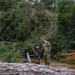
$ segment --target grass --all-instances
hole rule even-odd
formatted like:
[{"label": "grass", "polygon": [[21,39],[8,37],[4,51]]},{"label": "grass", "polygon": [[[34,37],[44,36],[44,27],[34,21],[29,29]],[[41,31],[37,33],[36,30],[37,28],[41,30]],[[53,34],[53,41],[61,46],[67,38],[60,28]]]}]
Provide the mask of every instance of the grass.
[{"label": "grass", "polygon": [[[13,49],[13,45],[5,45],[3,48],[0,44],[0,60],[6,62],[21,62],[19,63],[23,62],[22,63],[27,59],[22,58],[22,56],[19,52],[17,48],[16,47],[16,51],[12,53],[9,55],[9,54]],[[75,65],[75,61],[74,60],[72,61],[65,61],[67,62],[64,61],[60,62],[54,59],[50,59],[52,60],[50,61],[52,66],[66,66],[73,65],[71,66]],[[45,59],[41,59],[40,62],[41,65],[45,65],[44,60]],[[60,57],[60,59],[61,59],[61,58]]]}]

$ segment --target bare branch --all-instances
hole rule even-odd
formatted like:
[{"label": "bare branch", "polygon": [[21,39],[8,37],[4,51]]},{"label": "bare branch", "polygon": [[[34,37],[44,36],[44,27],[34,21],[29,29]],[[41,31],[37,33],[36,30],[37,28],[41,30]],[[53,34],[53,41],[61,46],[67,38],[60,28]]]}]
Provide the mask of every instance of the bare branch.
[{"label": "bare branch", "polygon": [[10,24],[7,28],[3,35],[1,36],[4,37],[7,31],[13,24]]},{"label": "bare branch", "polygon": [[6,40],[10,39],[14,34],[13,34],[6,39]]}]

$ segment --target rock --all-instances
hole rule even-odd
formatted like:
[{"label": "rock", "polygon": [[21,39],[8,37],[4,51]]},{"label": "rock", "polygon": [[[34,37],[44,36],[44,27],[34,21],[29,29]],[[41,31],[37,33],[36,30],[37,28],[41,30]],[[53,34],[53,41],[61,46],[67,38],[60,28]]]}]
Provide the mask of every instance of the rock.
[{"label": "rock", "polygon": [[65,67],[53,66],[49,66],[41,65],[30,63],[0,63],[0,75],[75,75],[75,70],[73,69],[72,69]]}]

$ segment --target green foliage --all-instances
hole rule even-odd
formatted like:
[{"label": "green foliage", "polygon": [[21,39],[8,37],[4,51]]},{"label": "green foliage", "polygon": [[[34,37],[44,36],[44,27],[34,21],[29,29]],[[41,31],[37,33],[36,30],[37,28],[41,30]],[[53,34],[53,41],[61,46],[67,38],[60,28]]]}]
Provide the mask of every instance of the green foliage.
[{"label": "green foliage", "polygon": [[75,61],[73,60],[69,60],[71,61],[66,61],[66,63],[70,64],[75,65]]},{"label": "green foliage", "polygon": [[[3,40],[10,41],[19,41],[20,43],[19,49],[20,48],[27,48],[31,51],[29,52],[32,53],[33,42],[34,43],[36,38],[40,37],[42,33],[44,26],[45,28],[48,21],[49,23],[49,21],[45,15],[46,14],[45,11],[44,4],[42,3],[34,3],[34,5],[33,5],[29,3],[25,2],[25,0],[1,0],[0,3],[1,4],[0,9],[0,40],[5,41]],[[20,56],[18,52],[19,51],[13,52],[13,53],[9,55],[9,54],[13,49],[14,46],[9,46],[11,45],[6,46],[6,44],[4,47],[0,47],[1,58],[2,59],[5,61],[9,62],[13,62],[17,61],[18,63],[18,56],[20,60]],[[30,39],[31,39],[33,40],[31,42]],[[6,56],[3,58],[1,57]],[[31,38],[35,38],[33,39]],[[38,34],[39,33],[41,34]]]},{"label": "green foliage", "polygon": [[[46,16],[45,15],[45,13],[44,8],[45,10],[44,5],[45,4],[40,3],[36,3],[33,5],[29,3],[26,3],[24,0],[20,1],[21,0],[17,1],[19,0],[16,1],[16,6],[14,3],[13,5],[10,3],[14,1],[15,3],[15,0],[11,1],[6,1],[6,2],[3,0],[5,5],[7,2],[8,4],[7,3],[8,7],[4,6],[7,8],[0,7],[3,8],[0,10],[2,14],[3,11],[2,17],[0,19],[0,28],[1,26],[0,35],[1,36],[0,40],[5,40],[14,41],[18,40],[19,41],[25,41],[30,35],[33,31],[35,31],[36,28],[42,25],[43,28],[45,25],[45,21],[47,24],[48,20]],[[9,2],[11,7],[9,7],[8,3],[9,5]],[[1,2],[2,4],[2,1]],[[39,6],[41,7],[38,7]]]},{"label": "green foliage", "polygon": [[58,2],[57,11],[57,13],[58,17],[57,15],[58,21],[58,28],[59,32],[65,35],[69,35],[68,34],[72,29],[73,28],[75,27],[74,20],[75,20],[74,16],[75,17],[74,13],[75,11],[75,7],[74,2],[68,1],[69,0],[64,1],[66,0]]},{"label": "green foliage", "polygon": [[[21,58],[21,57],[18,52],[18,49],[21,48],[28,48],[30,52],[31,53],[32,53],[32,49],[35,42],[35,41],[39,41],[41,43],[40,39],[41,39],[42,35],[43,36],[49,35],[48,39],[51,43],[52,47],[52,51],[51,52],[58,55],[62,52],[66,50],[73,49],[75,49],[75,18],[75,5],[73,1],[71,0],[58,0],[58,2],[57,2],[54,0],[42,0],[39,4],[37,1],[32,4],[32,0],[28,2],[27,2],[24,0],[0,0],[0,40],[5,41],[3,40],[10,41],[18,41],[20,45],[17,46],[20,48],[16,48],[16,51],[9,55],[7,54],[12,50],[14,46],[9,45],[7,46],[1,46],[0,44],[0,53],[3,55],[0,55],[1,59],[3,56],[7,56],[2,60],[9,62],[19,62]],[[47,31],[46,35],[43,34],[44,30]],[[52,9],[53,11],[56,7],[56,10],[51,12]],[[56,16],[56,17],[53,16],[57,15]],[[56,25],[53,25],[54,24]],[[55,26],[57,27],[54,27]]]},{"label": "green foliage", "polygon": [[60,1],[58,2],[56,10],[57,14],[56,19],[57,17],[56,23],[57,29],[55,35],[50,37],[48,40],[51,42],[52,48],[52,53],[58,55],[59,55],[64,51],[69,50],[73,49],[71,50],[75,49],[75,45],[74,47],[75,43],[75,22],[74,24],[75,17],[75,13],[74,15],[75,10],[75,6],[73,1],[63,0],[64,1]]},{"label": "green foliage", "polygon": [[49,10],[54,10],[55,8],[55,0],[43,0],[41,1],[45,3],[45,7]]},{"label": "green foliage", "polygon": [[[57,46],[56,49],[63,51],[62,50],[70,50],[70,49],[75,49],[74,45],[75,45],[75,23],[74,22],[75,21],[75,15],[74,12],[75,12],[75,6],[73,1],[69,1],[69,0],[63,0],[63,1],[59,1],[57,5],[56,13],[57,12],[57,33],[58,33],[58,35],[56,35],[55,37],[58,37],[56,38],[58,41],[57,43],[58,45],[56,45]],[[59,51],[57,51],[58,53]],[[59,39],[58,39],[59,38]],[[54,46],[54,45],[53,45]]]}]

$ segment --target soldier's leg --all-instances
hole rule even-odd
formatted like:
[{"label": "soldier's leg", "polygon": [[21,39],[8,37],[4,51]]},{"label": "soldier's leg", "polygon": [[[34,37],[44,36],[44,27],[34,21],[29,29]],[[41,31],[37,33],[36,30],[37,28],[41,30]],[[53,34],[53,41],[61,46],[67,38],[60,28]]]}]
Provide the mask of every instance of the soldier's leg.
[{"label": "soldier's leg", "polygon": [[35,52],[34,55],[34,63],[37,63],[37,58]]},{"label": "soldier's leg", "polygon": [[50,54],[48,52],[47,57],[47,65],[50,65]]},{"label": "soldier's leg", "polygon": [[36,63],[36,58],[34,56],[34,63]]},{"label": "soldier's leg", "polygon": [[38,57],[38,64],[40,64],[40,57]]},{"label": "soldier's leg", "polygon": [[40,53],[39,51],[38,58],[38,64],[40,64]]},{"label": "soldier's leg", "polygon": [[44,60],[46,66],[47,64],[47,53],[44,53]]}]

